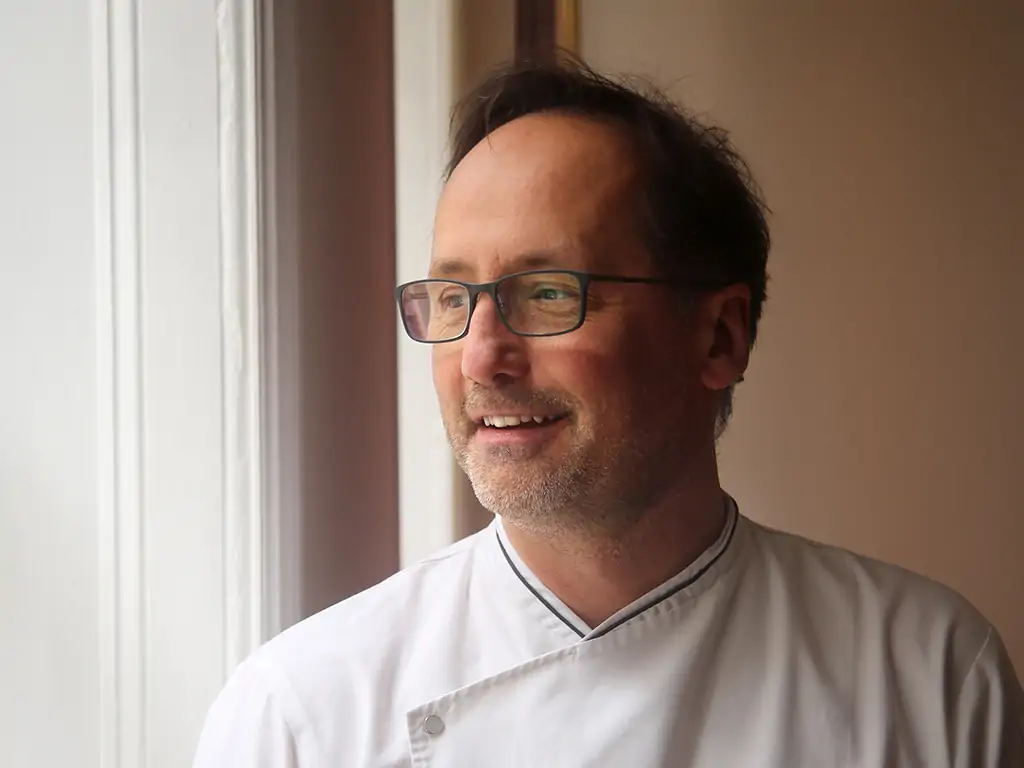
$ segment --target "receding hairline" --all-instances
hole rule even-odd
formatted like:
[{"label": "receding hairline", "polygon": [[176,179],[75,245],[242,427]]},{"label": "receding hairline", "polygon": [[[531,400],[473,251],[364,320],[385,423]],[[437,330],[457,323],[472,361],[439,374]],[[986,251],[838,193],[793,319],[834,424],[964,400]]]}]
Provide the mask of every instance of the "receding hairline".
[{"label": "receding hairline", "polygon": [[[496,152],[493,141],[497,135],[499,143],[503,134],[532,123],[545,124],[559,124],[572,127],[582,134],[589,132],[585,129],[596,129],[592,136],[602,135],[594,143],[599,144],[603,141],[624,153],[630,160],[634,172],[641,171],[642,153],[627,123],[612,116],[599,114],[593,114],[570,108],[555,107],[548,109],[533,111],[514,118],[495,127],[482,136],[478,142],[470,147],[447,169],[444,180],[446,185],[465,160],[478,151],[485,145]],[[539,125],[532,130],[540,131],[545,130]]]}]

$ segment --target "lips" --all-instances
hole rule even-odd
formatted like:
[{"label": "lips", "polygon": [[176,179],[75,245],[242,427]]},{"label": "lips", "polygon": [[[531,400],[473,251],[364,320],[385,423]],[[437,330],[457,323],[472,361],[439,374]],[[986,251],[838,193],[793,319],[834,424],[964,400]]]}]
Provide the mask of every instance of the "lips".
[{"label": "lips", "polygon": [[472,433],[471,442],[484,449],[501,449],[500,459],[507,460],[512,458],[527,459],[537,455],[553,442],[566,428],[569,422],[567,415],[517,414],[488,414],[473,421],[475,428]]}]

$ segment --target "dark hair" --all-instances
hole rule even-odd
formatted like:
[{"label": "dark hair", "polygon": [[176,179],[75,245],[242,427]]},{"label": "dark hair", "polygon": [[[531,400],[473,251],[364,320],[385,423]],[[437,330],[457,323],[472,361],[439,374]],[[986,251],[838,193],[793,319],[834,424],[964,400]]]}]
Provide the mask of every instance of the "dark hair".
[{"label": "dark hair", "polygon": [[[641,230],[653,258],[665,272],[702,287],[717,288],[741,282],[750,288],[750,342],[753,347],[766,295],[770,235],[766,219],[767,209],[747,167],[723,129],[700,122],[650,84],[639,87],[602,76],[578,60],[564,57],[554,63],[511,65],[495,71],[459,104],[452,118],[452,154],[446,170],[446,180],[469,151],[496,129],[518,118],[540,112],[568,113],[618,126],[632,144],[642,177]],[[732,410],[732,388],[723,395],[718,417],[719,434],[724,427]]]}]

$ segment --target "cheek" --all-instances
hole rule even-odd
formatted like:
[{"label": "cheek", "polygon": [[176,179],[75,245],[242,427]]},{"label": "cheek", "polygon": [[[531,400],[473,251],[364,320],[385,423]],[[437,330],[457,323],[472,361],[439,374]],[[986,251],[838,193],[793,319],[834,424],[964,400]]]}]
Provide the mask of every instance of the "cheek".
[{"label": "cheek", "polygon": [[581,338],[578,343],[567,345],[545,356],[543,367],[539,360],[534,361],[535,384],[540,390],[548,386],[561,390],[576,401],[582,419],[603,429],[627,419],[640,395],[645,372],[637,370],[629,352],[617,346]]},{"label": "cheek", "polygon": [[669,420],[678,409],[687,409],[692,388],[682,339],[669,339],[649,328],[637,328],[627,331],[624,327],[622,333],[596,338],[581,337],[578,343],[562,351],[554,360],[560,381],[571,394],[578,398],[589,417],[604,428],[632,423],[635,428],[647,428],[648,422]]},{"label": "cheek", "polygon": [[438,399],[443,411],[447,411],[461,403],[462,391],[461,357],[452,345],[437,345],[432,349],[431,364],[433,382]]}]

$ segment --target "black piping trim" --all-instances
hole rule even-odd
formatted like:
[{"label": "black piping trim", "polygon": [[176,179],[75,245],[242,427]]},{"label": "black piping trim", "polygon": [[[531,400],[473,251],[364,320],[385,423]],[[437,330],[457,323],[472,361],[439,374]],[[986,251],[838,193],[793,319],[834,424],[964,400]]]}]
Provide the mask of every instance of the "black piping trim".
[{"label": "black piping trim", "polygon": [[608,626],[586,637],[586,641],[596,640],[673,596],[682,590],[693,585],[699,579],[728,551],[739,522],[739,514],[736,510],[732,516],[732,525],[721,551],[703,567],[689,579],[673,588],[667,593],[651,604],[640,607]]},{"label": "black piping trim", "polygon": [[578,629],[576,626],[562,615],[532,586],[516,567],[505,548],[501,540],[500,534],[495,531],[498,544],[506,560],[513,571],[526,588],[555,616],[579,637],[582,638],[586,635]]}]

